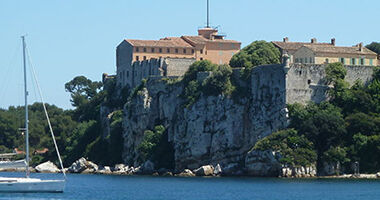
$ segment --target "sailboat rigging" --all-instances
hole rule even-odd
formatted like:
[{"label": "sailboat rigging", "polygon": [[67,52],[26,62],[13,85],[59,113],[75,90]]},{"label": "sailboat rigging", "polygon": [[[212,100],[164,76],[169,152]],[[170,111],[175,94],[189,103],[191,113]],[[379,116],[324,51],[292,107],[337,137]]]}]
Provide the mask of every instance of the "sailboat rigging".
[{"label": "sailboat rigging", "polygon": [[[41,90],[37,81],[36,81],[39,92],[46,117],[48,122],[49,128],[55,147],[62,171],[64,178],[63,180],[43,180],[35,178],[30,178],[29,161],[30,163],[29,152],[29,136],[28,103],[28,95],[26,55],[26,47],[25,36],[22,36],[23,56],[24,81],[25,113],[25,128],[20,129],[25,133],[25,145],[26,153],[25,160],[13,161],[0,161],[0,168],[15,168],[25,166],[25,178],[14,178],[0,177],[0,192],[53,192],[63,192],[65,187],[66,177],[63,167],[62,160],[58,148],[50,121],[45,104],[42,97]],[[35,80],[37,80],[33,67],[32,69],[33,75]]]}]

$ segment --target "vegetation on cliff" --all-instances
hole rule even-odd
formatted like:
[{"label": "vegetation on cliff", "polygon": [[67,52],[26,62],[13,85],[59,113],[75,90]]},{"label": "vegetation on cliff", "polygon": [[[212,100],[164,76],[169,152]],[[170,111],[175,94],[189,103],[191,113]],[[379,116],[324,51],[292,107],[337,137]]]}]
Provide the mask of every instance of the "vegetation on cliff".
[{"label": "vegetation on cliff", "polygon": [[[343,172],[353,173],[352,163],[359,162],[361,172],[374,173],[380,169],[380,131],[380,98],[380,71],[375,72],[373,79],[368,85],[364,85],[358,82],[351,87],[344,81],[346,72],[344,67],[339,63],[333,63],[328,66],[326,70],[328,83],[332,83],[334,87],[329,91],[330,101],[317,104],[311,103],[305,106],[298,104],[288,105],[289,110],[290,122],[289,129],[281,131],[265,138],[257,143],[256,148],[263,149],[272,149],[281,151],[285,157],[292,156],[291,150],[286,153],[285,147],[289,146],[288,141],[295,136],[290,134],[286,136],[285,133],[297,133],[297,137],[305,138],[312,143],[312,148],[307,150],[316,151],[317,159],[317,169],[321,174],[324,164],[328,164],[336,166],[341,164]],[[301,157],[306,157],[311,154],[306,152]],[[297,147],[291,146],[292,151],[295,151]],[[264,144],[273,144],[273,146]],[[278,137],[281,135],[285,137]]]}]

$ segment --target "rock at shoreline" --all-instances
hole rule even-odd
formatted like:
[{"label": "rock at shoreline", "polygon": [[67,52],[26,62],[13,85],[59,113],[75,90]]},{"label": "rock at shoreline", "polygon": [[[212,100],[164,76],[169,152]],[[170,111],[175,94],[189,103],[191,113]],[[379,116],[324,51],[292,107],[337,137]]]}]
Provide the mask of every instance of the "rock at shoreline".
[{"label": "rock at shoreline", "polygon": [[185,170],[175,176],[186,177],[194,177],[195,175],[191,170],[187,169],[185,169]]},{"label": "rock at shoreline", "polygon": [[198,176],[212,176],[214,171],[214,169],[212,165],[207,165],[203,166],[195,170],[194,169],[194,173]]},{"label": "rock at shoreline", "polygon": [[145,174],[151,174],[153,173],[155,168],[154,163],[149,160],[145,162],[142,167],[142,172]]},{"label": "rock at shoreline", "polygon": [[68,169],[69,172],[72,173],[93,173],[97,171],[98,170],[98,166],[94,163],[90,161],[88,161],[84,158],[83,157],[73,163]]},{"label": "rock at shoreline", "polygon": [[219,175],[223,172],[222,171],[221,167],[218,163],[214,169],[214,173],[213,171],[214,175]]},{"label": "rock at shoreline", "polygon": [[40,173],[56,173],[60,172],[60,171],[56,165],[50,161],[46,161],[48,162],[45,162],[36,166],[35,170]]},{"label": "rock at shoreline", "polygon": [[281,169],[281,165],[278,159],[280,157],[279,153],[278,153],[268,150],[263,151],[259,150],[253,150],[249,152],[248,153],[246,157],[245,164],[248,175],[257,176],[270,176],[275,177],[279,176],[280,171]]}]

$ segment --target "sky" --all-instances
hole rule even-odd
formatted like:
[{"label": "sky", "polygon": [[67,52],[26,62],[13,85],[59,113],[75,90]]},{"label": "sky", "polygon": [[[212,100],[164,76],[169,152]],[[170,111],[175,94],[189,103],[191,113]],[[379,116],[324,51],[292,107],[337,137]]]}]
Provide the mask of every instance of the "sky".
[{"label": "sky", "polygon": [[[83,0],[0,0],[0,108],[6,108],[23,104],[23,88],[21,35],[27,35],[26,40],[31,62],[35,69],[46,102],[67,109],[72,109],[69,93],[65,92],[64,84],[80,74],[94,81],[100,81],[103,73],[114,74],[116,71],[115,50],[118,44],[124,39],[157,39],[169,36],[196,35],[198,28],[206,25],[206,0],[115,0],[109,1]],[[380,40],[379,12],[380,1],[376,0],[259,0],[210,0],[210,21],[212,26],[218,27],[220,31],[226,34],[228,39],[240,40],[243,47],[256,40],[281,41],[283,37],[289,37],[290,41],[308,41],[312,38],[317,38],[318,42],[329,42],[331,38],[336,38],[337,46],[351,46],[361,42],[365,44]],[[29,84],[30,102],[39,101],[35,85]]]}]

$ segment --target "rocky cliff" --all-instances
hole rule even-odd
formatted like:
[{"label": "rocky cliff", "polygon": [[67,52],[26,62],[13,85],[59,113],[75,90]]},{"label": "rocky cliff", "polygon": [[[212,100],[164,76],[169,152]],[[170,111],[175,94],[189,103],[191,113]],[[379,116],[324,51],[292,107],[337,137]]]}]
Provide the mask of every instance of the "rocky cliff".
[{"label": "rocky cliff", "polygon": [[[324,66],[279,64],[254,67],[250,75],[250,80],[244,84],[249,89],[238,99],[223,95],[215,96],[207,96],[203,94],[190,106],[184,106],[184,101],[181,97],[183,86],[181,82],[173,84],[161,79],[149,79],[143,88],[140,88],[124,107],[124,118],[123,122],[124,138],[124,144],[123,159],[125,164],[137,166],[143,165],[139,159],[138,147],[143,139],[145,130],[153,130],[156,125],[162,125],[167,129],[168,140],[173,146],[175,170],[194,169],[210,164],[215,166],[219,164],[225,174],[238,174],[242,173],[265,176],[279,174],[305,174],[313,175],[315,171],[310,168],[284,168],[275,160],[266,158],[267,154],[252,153],[252,148],[259,139],[287,126],[287,103],[306,103],[310,101],[319,102],[325,100],[328,87],[325,82]],[[365,67],[358,73],[358,67],[346,66],[348,73],[346,79],[351,84],[358,79],[367,82],[373,74],[373,68]],[[205,73],[201,73],[198,82],[206,78]]]},{"label": "rocky cliff", "polygon": [[217,96],[207,96],[203,95],[191,106],[185,108],[183,99],[179,97],[182,92],[182,87],[177,84],[168,84],[163,80],[148,80],[145,87],[136,94],[124,107],[125,117],[123,123],[125,139],[123,157],[126,164],[139,165],[137,147],[141,143],[145,130],[152,130],[155,125],[164,125],[168,133],[168,139],[174,146],[175,170],[180,171],[186,168],[195,169],[203,165],[212,164],[220,164],[223,169],[234,168],[233,173],[245,169],[245,162],[247,153],[259,139],[279,129],[286,127],[287,123],[287,118],[285,90],[285,78],[287,70],[283,65],[270,65],[257,67],[251,72],[251,79],[248,84],[250,94],[244,94],[242,98],[237,101],[228,96],[221,95]]}]

